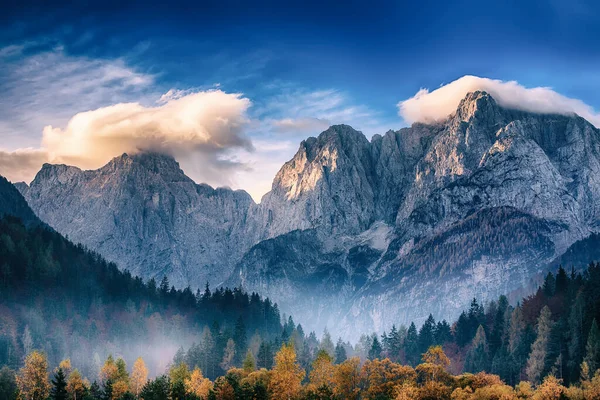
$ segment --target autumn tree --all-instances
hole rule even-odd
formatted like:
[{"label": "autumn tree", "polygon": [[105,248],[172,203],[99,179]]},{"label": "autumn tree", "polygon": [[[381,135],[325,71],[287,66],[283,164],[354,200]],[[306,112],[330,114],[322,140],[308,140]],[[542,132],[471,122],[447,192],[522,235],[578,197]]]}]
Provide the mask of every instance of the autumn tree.
[{"label": "autumn tree", "polygon": [[360,398],[361,387],[360,358],[356,357],[352,357],[337,366],[334,377],[334,394],[337,398],[351,400],[356,400]]},{"label": "autumn tree", "polygon": [[80,399],[86,389],[86,383],[77,369],[74,369],[69,375],[67,383],[67,391],[71,399],[74,400]]},{"label": "autumn tree", "polygon": [[537,336],[535,341],[532,346],[530,355],[527,364],[526,372],[528,377],[531,382],[536,383],[540,382],[546,369],[546,361],[552,326],[551,313],[548,306],[544,306],[538,319],[537,332]]},{"label": "autumn tree", "polygon": [[200,369],[196,367],[185,381],[185,388],[188,393],[191,393],[203,399],[207,398],[209,393],[213,388],[213,384],[209,379],[204,377]]},{"label": "autumn tree", "polygon": [[71,360],[67,358],[67,359],[62,360],[59,364],[58,368],[61,368],[63,371],[64,375],[68,377],[71,373],[72,371],[72,367]]},{"label": "autumn tree", "polygon": [[172,366],[169,370],[169,375],[171,386],[172,397],[178,399],[185,397],[185,382],[190,376],[189,368],[186,363],[180,362],[179,364]]},{"label": "autumn tree", "polygon": [[252,352],[249,348],[248,350],[246,356],[243,362],[243,368],[245,372],[249,374],[249,373],[253,372],[256,368],[256,361]]},{"label": "autumn tree", "polygon": [[433,346],[428,349],[426,353],[423,354],[422,359],[425,365],[430,372],[432,380],[436,380],[450,365],[450,360],[445,353],[442,348],[442,346]]},{"label": "autumn tree", "polygon": [[284,400],[294,399],[298,398],[301,388],[301,383],[305,375],[305,372],[296,361],[296,354],[293,345],[284,344],[275,356],[275,363],[269,385],[269,390],[274,398]]},{"label": "autumn tree", "polygon": [[142,358],[140,356],[134,363],[131,375],[131,390],[135,396],[139,396],[144,386],[148,380],[148,370]]},{"label": "autumn tree", "polygon": [[562,385],[560,380],[553,376],[549,374],[544,380],[542,384],[536,389],[535,393],[532,398],[532,400],[562,400],[565,396],[566,392],[566,388]]},{"label": "autumn tree", "polygon": [[44,400],[48,397],[50,389],[50,384],[48,378],[48,363],[45,354],[37,351],[33,351],[27,355],[24,366],[20,370],[16,378],[18,387],[22,397],[28,400]]},{"label": "autumn tree", "polygon": [[332,357],[323,349],[317,353],[317,356],[312,365],[312,369],[309,375],[310,384],[314,390],[325,386],[329,388],[333,387],[335,368]]},{"label": "autumn tree", "polygon": [[99,376],[101,382],[105,382],[109,380],[113,382],[117,381],[118,375],[118,369],[116,364],[112,355],[109,355],[106,360],[102,367],[101,367]]},{"label": "autumn tree", "polygon": [[394,396],[396,387],[404,385],[411,385],[416,384],[417,375],[414,369],[409,366],[403,366],[392,362],[387,358],[383,360],[369,360],[365,362],[361,372],[362,379],[365,384],[365,395],[367,399],[372,399],[391,398]]},{"label": "autumn tree", "polygon": [[112,383],[112,389],[113,393],[112,398],[114,400],[120,399],[123,395],[129,391],[129,376],[127,370],[125,361],[119,357],[115,363],[116,369],[114,377],[111,379]]}]

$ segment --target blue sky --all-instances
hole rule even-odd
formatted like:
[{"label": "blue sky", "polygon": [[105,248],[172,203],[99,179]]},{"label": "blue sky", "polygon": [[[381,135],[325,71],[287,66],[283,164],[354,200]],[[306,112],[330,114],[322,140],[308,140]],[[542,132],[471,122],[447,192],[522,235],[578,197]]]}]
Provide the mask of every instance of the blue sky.
[{"label": "blue sky", "polygon": [[600,110],[600,3],[591,0],[503,1],[439,1],[423,0],[416,2],[381,1],[359,2],[247,2],[217,1],[155,5],[148,2],[130,3],[126,6],[102,2],[95,6],[8,4],[0,18],[0,92],[0,134],[3,138],[0,173],[21,161],[24,176],[32,175],[25,165],[35,169],[40,159],[14,158],[16,149],[39,149],[44,125],[63,128],[76,113],[133,101],[152,108],[169,89],[179,97],[197,91],[217,90],[240,94],[252,103],[245,111],[249,121],[241,134],[253,144],[218,151],[215,156],[198,158],[190,172],[194,179],[248,189],[257,199],[267,188],[279,165],[294,153],[301,138],[317,134],[331,123],[349,123],[369,136],[408,124],[398,113],[397,103],[415,95],[420,88],[434,89],[468,74],[507,81],[515,80],[525,87],[549,86],[564,96],[580,100],[595,110]]}]

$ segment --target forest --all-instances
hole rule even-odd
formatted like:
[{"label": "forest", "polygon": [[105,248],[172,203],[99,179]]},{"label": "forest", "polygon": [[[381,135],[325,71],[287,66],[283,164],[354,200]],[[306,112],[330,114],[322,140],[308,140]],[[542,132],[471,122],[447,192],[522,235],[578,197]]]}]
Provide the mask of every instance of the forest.
[{"label": "forest", "polygon": [[584,272],[562,268],[546,276],[538,291],[512,306],[504,296],[485,305],[475,299],[455,322],[437,321],[431,315],[422,325],[396,326],[380,335],[363,335],[357,344],[333,339],[326,330],[318,338],[315,332],[306,333],[290,316],[283,316],[271,301],[238,289],[175,290],[166,280],[144,282],[45,227],[25,227],[18,219],[7,217],[0,221],[0,366],[0,399],[92,399],[96,400],[145,399],[553,399],[600,399],[600,330],[597,323],[600,313],[600,264],[591,264]]}]

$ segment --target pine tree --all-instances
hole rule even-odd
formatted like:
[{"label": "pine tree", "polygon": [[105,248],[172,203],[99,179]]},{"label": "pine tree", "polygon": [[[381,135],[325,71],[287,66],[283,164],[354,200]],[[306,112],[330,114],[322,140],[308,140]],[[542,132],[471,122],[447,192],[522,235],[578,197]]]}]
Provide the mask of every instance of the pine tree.
[{"label": "pine tree", "polygon": [[333,357],[335,352],[335,348],[330,334],[327,329],[325,329],[320,343],[319,350],[324,350],[332,357]]},{"label": "pine tree", "polygon": [[442,345],[452,340],[452,331],[450,326],[446,320],[441,320],[443,321],[438,322],[435,329],[435,341],[434,339],[435,344],[439,344]]},{"label": "pine tree", "polygon": [[526,369],[528,379],[535,384],[539,384],[546,370],[548,349],[552,327],[551,313],[548,306],[544,306],[538,319],[537,330],[537,336],[532,346]]},{"label": "pine tree", "polygon": [[478,328],[470,350],[468,351],[465,362],[465,370],[469,372],[476,373],[484,371],[489,371],[489,365],[490,361],[489,348],[486,336],[485,330],[481,324]]},{"label": "pine tree", "polygon": [[402,339],[400,333],[394,324],[393,325],[388,336],[389,347],[388,352],[388,356],[392,361],[397,362],[399,359],[402,348]]},{"label": "pine tree", "polygon": [[262,368],[271,369],[273,365],[273,355],[270,344],[264,341],[260,345],[257,357],[257,367]]},{"label": "pine tree", "polygon": [[570,311],[568,319],[569,333],[570,340],[568,344],[568,360],[569,378],[572,382],[578,380],[580,375],[580,366],[583,360],[584,354],[584,330],[583,326],[585,318],[585,302],[583,293],[578,293]]},{"label": "pine tree", "polygon": [[246,327],[243,320],[241,315],[236,322],[233,339],[235,343],[235,353],[234,364],[239,366],[242,362],[244,355],[247,349],[247,340]]},{"label": "pine tree", "polygon": [[347,358],[346,350],[345,349],[344,344],[341,338],[339,338],[336,345],[335,350],[335,364],[339,364],[345,361]]},{"label": "pine tree", "polygon": [[552,297],[554,295],[556,286],[556,281],[554,275],[550,272],[549,272],[546,277],[542,288],[544,295],[548,297]]},{"label": "pine tree", "polygon": [[67,388],[67,383],[65,375],[63,369],[59,368],[55,374],[53,379],[51,381],[52,386],[50,394],[50,398],[53,400],[67,400],[68,395]]},{"label": "pine tree", "polygon": [[404,342],[404,347],[406,359],[407,363],[412,366],[416,366],[419,362],[421,357],[421,354],[419,350],[417,329],[414,323],[411,323],[407,332],[407,335]]},{"label": "pine tree", "polygon": [[[104,383],[102,392],[102,396],[101,399],[104,400],[113,400],[113,383],[111,379],[107,379]],[[146,399],[145,396],[144,399]]]},{"label": "pine tree", "polygon": [[382,347],[378,339],[377,335],[374,335],[372,342],[371,348],[370,349],[368,355],[369,360],[379,359],[381,356],[382,351]]},{"label": "pine tree", "polygon": [[586,354],[584,360],[587,364],[589,368],[589,374],[593,377],[600,366],[600,331],[597,324],[596,319],[593,319],[588,338],[586,346]]},{"label": "pine tree", "polygon": [[472,338],[471,333],[471,329],[469,319],[466,313],[463,311],[460,315],[456,323],[455,336],[456,334],[456,342],[460,347],[464,347],[470,342]]},{"label": "pine tree", "polygon": [[569,283],[569,278],[567,274],[565,269],[564,269],[561,264],[557,273],[556,277],[555,288],[555,292],[557,295],[561,295],[566,294],[568,289]]},{"label": "pine tree", "polygon": [[419,348],[421,353],[425,353],[434,343],[435,325],[435,321],[431,313],[428,318],[422,326],[419,332]]}]

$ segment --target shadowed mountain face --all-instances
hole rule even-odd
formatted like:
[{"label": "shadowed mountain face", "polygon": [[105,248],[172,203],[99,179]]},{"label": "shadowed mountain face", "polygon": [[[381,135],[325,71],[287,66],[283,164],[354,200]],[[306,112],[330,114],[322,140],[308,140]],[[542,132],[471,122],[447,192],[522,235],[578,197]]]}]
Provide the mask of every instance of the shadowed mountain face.
[{"label": "shadowed mountain face", "polygon": [[502,108],[485,92],[468,93],[454,114],[438,125],[419,124],[367,140],[363,134],[345,125],[333,126],[317,137],[304,140],[295,156],[282,167],[260,205],[254,204],[247,193],[198,185],[186,177],[171,157],[152,154],[119,157],[97,171],[82,171],[73,167],[45,165],[30,186],[19,188],[40,218],[72,239],[83,243],[145,278],[166,275],[178,286],[227,283],[258,291],[280,303],[284,310],[319,329],[326,325],[351,337],[363,331],[381,330],[394,323],[419,322],[432,312],[436,318],[453,318],[475,296],[485,300],[529,287],[550,261],[564,253],[574,243],[600,230],[600,132],[578,116],[533,114]]}]

